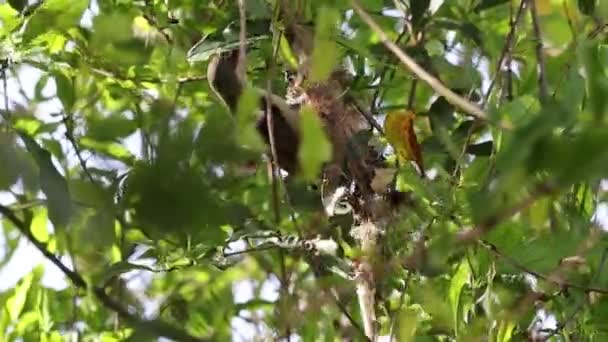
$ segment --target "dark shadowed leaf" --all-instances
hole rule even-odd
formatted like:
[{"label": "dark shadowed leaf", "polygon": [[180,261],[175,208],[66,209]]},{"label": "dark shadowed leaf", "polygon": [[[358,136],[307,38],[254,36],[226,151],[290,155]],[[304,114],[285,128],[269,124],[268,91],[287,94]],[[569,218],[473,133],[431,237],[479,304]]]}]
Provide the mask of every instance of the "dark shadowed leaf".
[{"label": "dark shadowed leaf", "polygon": [[473,10],[477,12],[492,8],[493,7],[498,6],[504,4],[508,2],[508,0],[482,0]]},{"label": "dark shadowed leaf", "polygon": [[331,159],[331,146],[326,136],[323,128],[317,114],[311,108],[305,107],[301,113],[300,119],[301,143],[298,156],[302,170],[303,177],[308,180],[312,180],[316,178],[323,163]]},{"label": "dark shadowed leaf", "polygon": [[41,189],[47,197],[48,205],[49,217],[51,221],[57,229],[64,229],[69,222],[72,214],[72,205],[70,195],[66,181],[62,174],[58,172],[53,163],[51,158],[51,154],[46,150],[40,147],[34,139],[22,134],[20,136],[30,153],[33,157],[38,167],[38,176]]}]

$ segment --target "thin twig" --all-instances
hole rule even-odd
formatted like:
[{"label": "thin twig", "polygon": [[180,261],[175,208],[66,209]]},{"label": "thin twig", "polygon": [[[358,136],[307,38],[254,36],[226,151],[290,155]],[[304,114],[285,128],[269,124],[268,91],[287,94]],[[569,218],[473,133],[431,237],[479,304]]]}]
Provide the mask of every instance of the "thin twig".
[{"label": "thin twig", "polygon": [[93,177],[89,170],[83,157],[73,134],[73,119],[69,118],[65,113],[63,116],[63,122],[67,131],[64,135],[68,140],[72,146],[74,150],[80,165],[82,169],[86,176],[93,185],[98,188],[101,193],[103,193],[103,189],[102,185],[97,182]]},{"label": "thin twig", "polygon": [[[384,63],[386,63],[381,71],[378,79],[379,85],[382,85],[387,78],[390,79],[394,76],[395,70],[394,68],[389,68],[391,56],[387,56]],[[385,91],[385,87],[379,86],[374,93],[372,97],[371,106],[373,111],[379,106],[382,98]],[[399,44],[408,31],[411,32],[411,30],[408,30],[409,26],[405,23],[403,30],[396,39],[394,43]]]},{"label": "thin twig", "polygon": [[[552,329],[548,336],[544,337],[542,341],[548,341],[552,337],[562,330],[569,324],[573,321],[577,314],[584,308],[586,303],[584,299],[580,298],[578,300],[579,302],[573,311],[561,322],[558,325],[555,329]],[[606,265],[608,249],[604,249],[600,260],[600,264],[590,282],[593,283],[603,272]],[[608,294],[608,290],[602,290],[606,292],[596,291],[596,288],[588,288],[588,287],[583,290],[588,293],[593,292]],[[562,286],[566,286],[576,288],[576,287],[571,284],[562,284]]]},{"label": "thin twig", "polygon": [[[302,238],[302,233],[297,220],[291,198],[283,178],[279,173],[280,168],[278,162],[278,155],[274,138],[274,128],[272,114],[272,105],[273,101],[272,96],[272,81],[273,77],[276,72],[276,62],[279,52],[279,43],[283,32],[275,28],[274,33],[273,42],[274,46],[273,51],[273,57],[268,64],[267,73],[267,80],[265,96],[266,98],[266,109],[267,128],[269,135],[269,143],[271,150],[271,161],[273,165],[273,195],[275,199],[275,203],[279,204],[277,187],[280,185],[283,189],[285,201],[290,211],[290,218],[299,237]],[[276,27],[275,23],[278,17],[274,16],[272,25]],[[274,11],[275,13],[279,13],[278,7]],[[275,5],[279,6],[279,2]],[[289,118],[285,118],[289,121]]]},{"label": "thin twig", "polygon": [[549,93],[545,70],[545,58],[543,48],[542,36],[539,21],[535,0],[528,0],[528,5],[530,6],[530,10],[532,21],[533,29],[535,37],[536,43],[536,51],[538,67],[538,71],[539,93],[541,101],[547,99]]},{"label": "thin twig", "polygon": [[558,278],[552,275],[548,275],[531,269],[520,263],[511,257],[502,252],[493,244],[487,241],[481,241],[479,243],[493,254],[513,267],[524,273],[531,275],[535,277],[562,287],[572,288],[588,292],[595,292],[604,294],[608,294],[608,289],[593,287],[572,283]]},{"label": "thin twig", "polygon": [[[572,255],[579,256],[585,255],[594,245],[599,239],[599,234],[601,234],[601,229],[594,227],[590,230],[588,237],[580,242],[578,246]],[[526,295],[522,299],[518,301],[514,307],[513,317],[519,317],[526,311],[533,307],[533,303],[539,298],[540,294],[530,289]],[[545,275],[547,281],[552,282],[565,288],[569,285],[575,285],[568,283],[562,279],[564,270],[568,263],[561,262],[554,271],[547,275]],[[577,288],[584,291],[588,290],[591,291],[596,291],[600,293],[608,294],[608,291],[603,289],[582,287],[578,286],[570,286],[573,288]]]},{"label": "thin twig", "polygon": [[369,340],[366,335],[364,331],[360,325],[348,311],[346,307],[341,303],[337,292],[335,289],[331,289],[332,298],[334,299],[334,302],[341,312],[348,320],[353,327],[360,333],[361,337],[367,339],[365,340]]},{"label": "thin twig", "polygon": [[404,286],[401,292],[399,300],[399,304],[398,309],[394,311],[390,320],[391,321],[390,325],[389,336],[389,342],[393,342],[393,337],[395,333],[395,329],[394,329],[397,323],[398,316],[402,310],[406,292],[410,278],[410,273],[408,272],[407,276],[404,282]]},{"label": "thin twig", "polygon": [[172,38],[171,37],[168,33],[164,31],[164,28],[159,25],[154,14],[154,6],[151,0],[145,0],[145,5],[149,11],[149,13],[144,12],[143,17],[147,20],[150,25],[156,29],[158,33],[160,33],[168,44],[172,44],[173,42]]},{"label": "thin twig", "polygon": [[384,131],[382,127],[375,119],[372,112],[368,111],[365,107],[360,101],[353,97],[351,97],[350,101],[352,102],[355,107],[362,115],[368,122],[371,126],[377,130],[381,135],[384,135]]},{"label": "thin twig", "polygon": [[[513,59],[512,53],[514,46],[514,39],[510,39],[508,42],[508,50],[505,57],[505,61],[507,66],[506,74],[506,78],[504,87],[506,88],[506,92],[504,91],[501,92],[501,102],[506,101],[513,101],[513,78],[512,63]],[[515,21],[514,10],[512,4],[510,4],[509,9],[509,19],[511,30],[514,30],[515,25],[516,25]],[[498,75],[493,75],[496,77]],[[484,101],[488,99],[484,99]]]},{"label": "thin twig", "polygon": [[[407,54],[388,38],[388,36],[366,11],[361,6],[357,0],[350,0],[354,9],[368,26],[376,33],[385,47],[395,54],[404,65],[417,77],[426,83],[436,92],[440,95],[444,96],[446,100],[467,113],[483,121],[488,121],[489,117],[487,113],[476,105],[451,90],[444,85],[440,81],[425,70],[419,65]],[[507,123],[499,123],[498,126],[504,129],[509,129],[512,127]]]},{"label": "thin twig", "polygon": [[[278,165],[278,154],[276,148],[272,110],[272,104],[270,94],[272,94],[272,84],[271,80],[275,70],[275,58],[279,51],[277,38],[275,48],[273,52],[274,55],[270,62],[266,87],[266,105],[265,112],[267,128],[271,153],[270,163],[270,167],[272,183],[272,198],[275,223],[278,226],[281,220],[280,214],[279,183],[278,179],[282,179],[280,175],[280,169]],[[282,311],[287,313],[290,298],[289,287],[289,278],[285,260],[285,254],[283,250],[279,248],[278,253],[280,265],[280,284]],[[291,340],[291,324],[287,318],[285,329],[285,338],[290,342]],[[241,48],[240,53],[244,53],[244,32],[241,28]],[[244,8],[241,12],[241,23],[243,29],[244,26]],[[244,0],[239,0],[240,7],[244,6]],[[285,196],[289,196],[285,187]]]},{"label": "thin twig", "polygon": [[238,5],[240,21],[239,44],[239,54],[237,63],[236,70],[237,75],[242,82],[246,84],[246,20],[246,0],[238,0]]},{"label": "thin twig", "polygon": [[[209,341],[191,335],[185,331],[159,320],[144,320],[130,313],[128,309],[124,307],[117,301],[107,295],[104,288],[98,287],[94,287],[92,290],[98,300],[107,308],[115,312],[124,320],[134,327],[161,336],[180,341]],[[12,223],[47,259],[61,270],[75,286],[84,290],[91,288],[80,274],[70,269],[56,256],[47,249],[45,244],[36,239],[27,226],[26,223],[19,218],[7,207],[0,205],[0,213]]]},{"label": "thin twig", "polygon": [[407,107],[409,110],[413,110],[416,94],[417,87],[417,83],[418,83],[417,79],[413,79],[411,83],[410,90],[408,97]]},{"label": "thin twig", "polygon": [[504,45],[498,62],[497,63],[496,70],[484,97],[483,96],[482,106],[485,106],[492,92],[494,86],[502,68],[505,57],[512,52],[516,29],[523,15],[525,8],[526,0],[521,0],[520,5],[514,20],[510,21],[510,30],[507,35],[505,45]]},{"label": "thin twig", "polygon": [[3,94],[5,107],[5,111],[6,112],[2,113],[4,121],[9,121],[10,117],[10,112],[8,94],[7,77],[6,72],[8,68],[8,61],[4,60],[6,61],[2,61],[2,63],[0,66],[1,70],[1,74],[3,85]]}]

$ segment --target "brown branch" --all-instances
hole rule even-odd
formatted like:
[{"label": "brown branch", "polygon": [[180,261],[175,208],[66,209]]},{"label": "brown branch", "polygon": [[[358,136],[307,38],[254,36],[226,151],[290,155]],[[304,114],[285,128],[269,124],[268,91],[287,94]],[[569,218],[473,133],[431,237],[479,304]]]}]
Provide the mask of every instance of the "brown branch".
[{"label": "brown branch", "polygon": [[103,188],[93,177],[91,173],[86,164],[86,162],[82,156],[81,152],[75,139],[73,129],[73,119],[64,114],[62,120],[66,129],[66,131],[64,135],[68,140],[72,146],[74,150],[80,165],[85,175],[93,185],[103,193]]},{"label": "brown branch", "polygon": [[[426,83],[436,92],[440,95],[445,97],[447,101],[459,108],[464,112],[483,121],[489,121],[489,117],[486,112],[468,100],[457,94],[447,87],[440,81],[425,70],[419,65],[406,53],[390,40],[387,35],[373,19],[361,6],[357,0],[350,0],[354,9],[363,20],[378,36],[387,49],[394,53],[403,64],[417,77]],[[504,129],[512,129],[508,123],[499,123],[498,126]]]},{"label": "brown branch", "polygon": [[246,0],[238,0],[238,5],[240,21],[239,44],[239,52],[236,70],[237,75],[241,81],[241,82],[246,83],[246,20]]},{"label": "brown branch", "polygon": [[528,5],[530,6],[530,10],[535,38],[536,42],[536,51],[538,67],[538,71],[539,93],[541,100],[546,100],[548,96],[548,85],[546,77],[545,68],[545,59],[543,51],[543,47],[542,36],[539,21],[535,0],[528,0]]},{"label": "brown branch", "polygon": [[384,135],[384,131],[381,125],[375,119],[372,112],[368,111],[363,105],[360,101],[353,97],[349,97],[351,98],[349,100],[368,122],[371,126],[377,130],[381,135]]},{"label": "brown branch", "polygon": [[[92,290],[98,300],[107,308],[115,312],[124,320],[134,327],[150,332],[157,335],[180,341],[208,341],[207,339],[199,338],[191,335],[185,331],[175,327],[163,321],[157,320],[144,320],[136,316],[131,313],[117,301],[106,294],[105,289],[101,287],[93,287]],[[48,250],[45,244],[36,239],[27,226],[27,224],[19,218],[7,207],[0,205],[0,214],[9,220],[19,231],[23,235],[52,263],[62,271],[75,286],[84,290],[91,288],[80,274],[70,269],[55,255]]]}]

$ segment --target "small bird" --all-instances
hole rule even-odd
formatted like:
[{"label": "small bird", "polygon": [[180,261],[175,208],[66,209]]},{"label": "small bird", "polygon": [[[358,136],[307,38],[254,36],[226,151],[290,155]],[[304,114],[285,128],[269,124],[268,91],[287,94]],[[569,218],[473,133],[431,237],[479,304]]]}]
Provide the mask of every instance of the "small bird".
[{"label": "small bird", "polygon": [[398,158],[398,160],[405,161],[413,161],[419,169],[421,177],[425,178],[425,173],[421,150],[413,126],[414,120],[416,115],[410,111],[396,111],[387,113],[384,123],[384,129],[386,138],[393,147]]},{"label": "small bird", "polygon": [[[277,162],[280,167],[291,174],[296,172],[298,168],[298,159],[297,154],[299,146],[298,115],[285,100],[274,94],[269,94],[264,90],[256,88],[260,98],[260,103],[256,128],[268,145],[270,141],[270,135],[266,118],[267,103],[270,102],[270,113],[272,117],[272,127],[277,155]],[[238,60],[238,49],[214,55],[210,60],[207,71],[208,80],[211,87],[227,106],[233,114],[236,114],[239,97],[243,91],[243,85],[236,72]]]}]

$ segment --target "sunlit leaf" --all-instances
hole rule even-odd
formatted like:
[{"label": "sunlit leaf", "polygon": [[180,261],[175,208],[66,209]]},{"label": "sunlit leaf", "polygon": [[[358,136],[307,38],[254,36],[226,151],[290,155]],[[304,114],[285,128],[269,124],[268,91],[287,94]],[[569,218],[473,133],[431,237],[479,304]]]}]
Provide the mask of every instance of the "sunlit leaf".
[{"label": "sunlit leaf", "polygon": [[590,108],[596,120],[600,120],[605,117],[608,106],[608,99],[605,95],[608,91],[608,77],[606,73],[606,68],[602,60],[602,49],[600,46],[593,44],[586,44],[582,51],[582,55],[586,74],[588,97],[589,95]]},{"label": "sunlit leaf", "polygon": [[64,31],[76,25],[84,12],[88,5],[88,1],[84,0],[50,0],[45,2],[35,10],[28,23],[24,35],[24,40],[29,41],[48,30]]},{"label": "sunlit leaf", "polygon": [[2,31],[8,32],[12,30],[20,24],[20,19],[19,14],[10,4],[4,3],[0,5],[0,20],[2,24]]},{"label": "sunlit leaf", "polygon": [[42,126],[42,122],[34,118],[20,118],[15,120],[13,127],[17,130],[22,132],[30,136],[34,136]]},{"label": "sunlit leaf", "polygon": [[17,320],[22,312],[25,304],[28,292],[32,284],[32,281],[34,277],[33,273],[30,273],[20,280],[19,284],[15,287],[14,292],[11,297],[7,299],[6,304],[6,309],[8,313],[9,318],[13,320]]},{"label": "sunlit leaf", "polygon": [[[189,62],[199,62],[208,60],[212,55],[238,49],[240,42],[238,41],[229,41],[223,42],[211,40],[204,36],[201,40],[194,45],[187,53],[187,58]],[[245,42],[247,45],[251,45],[258,41],[269,39],[268,36],[256,36],[247,38]]]},{"label": "sunlit leaf", "polygon": [[49,238],[48,221],[47,211],[46,208],[40,208],[34,211],[34,216],[31,222],[30,227],[33,236],[39,241],[44,243],[48,242]]},{"label": "sunlit leaf", "polygon": [[450,303],[453,315],[454,329],[457,336],[460,323],[460,317],[461,295],[463,288],[469,280],[470,275],[470,271],[469,267],[467,263],[463,261],[458,267],[454,275],[451,280],[448,295],[448,299]]},{"label": "sunlit leaf", "polygon": [[326,7],[319,11],[319,16],[316,22],[314,41],[314,48],[312,58],[312,68],[310,78],[313,82],[327,79],[338,63],[339,53],[335,41],[335,37],[337,34],[337,27],[336,23],[339,22],[339,14],[334,8]]},{"label": "sunlit leaf", "polygon": [[110,142],[103,142],[97,141],[91,138],[84,137],[79,140],[79,144],[80,144],[85,148],[87,148],[124,162],[130,164],[134,161],[134,157],[124,145],[118,143]]}]

